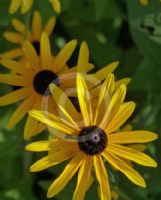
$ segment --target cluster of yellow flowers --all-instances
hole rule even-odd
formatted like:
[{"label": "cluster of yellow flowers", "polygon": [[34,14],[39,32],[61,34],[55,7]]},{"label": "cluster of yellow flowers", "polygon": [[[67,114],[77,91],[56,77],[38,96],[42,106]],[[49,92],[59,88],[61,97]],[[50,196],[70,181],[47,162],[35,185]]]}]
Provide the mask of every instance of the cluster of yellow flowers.
[{"label": "cluster of yellow flowers", "polygon": [[[46,151],[46,156],[39,160],[30,167],[31,172],[40,171],[56,165],[66,160],[70,160],[58,178],[56,178],[49,188],[47,195],[49,198],[58,194],[67,184],[78,171],[78,177],[76,187],[72,199],[75,200],[83,200],[87,191],[93,182],[92,169],[94,169],[99,186],[98,193],[101,200],[110,200],[114,195],[116,200],[117,193],[111,192],[108,174],[105,167],[107,163],[117,170],[121,172],[135,184],[142,187],[147,187],[144,179],[133,167],[129,161],[145,166],[152,167],[156,167],[157,163],[150,157],[142,152],[139,145],[149,142],[157,139],[157,134],[143,130],[132,131],[121,128],[132,114],[135,108],[135,102],[125,100],[127,84],[130,82],[130,78],[126,78],[116,81],[113,73],[118,65],[117,61],[107,65],[95,73],[91,73],[91,69],[95,68],[93,64],[89,62],[89,48],[85,41],[81,43],[79,50],[78,60],[75,66],[68,66],[68,62],[76,48],[77,44],[77,40],[70,41],[56,54],[51,53],[50,36],[56,23],[56,17],[51,17],[43,27],[40,11],[34,11],[32,18],[31,30],[27,29],[24,23],[17,19],[12,19],[12,24],[16,32],[5,32],[4,37],[9,41],[13,43],[19,44],[19,48],[13,49],[7,52],[2,53],[0,63],[11,71],[7,74],[0,74],[0,82],[6,84],[19,87],[17,89],[5,95],[0,97],[0,107],[21,101],[16,110],[11,117],[8,126],[12,129],[29,111],[24,130],[24,138],[28,139],[42,132],[43,130],[48,129],[50,137],[45,140],[34,142],[26,146],[26,150],[34,152]],[[21,12],[26,13],[32,5],[33,0],[11,0],[10,13],[14,13],[21,5]],[[50,0],[55,10],[60,13],[60,2],[57,0]]]}]

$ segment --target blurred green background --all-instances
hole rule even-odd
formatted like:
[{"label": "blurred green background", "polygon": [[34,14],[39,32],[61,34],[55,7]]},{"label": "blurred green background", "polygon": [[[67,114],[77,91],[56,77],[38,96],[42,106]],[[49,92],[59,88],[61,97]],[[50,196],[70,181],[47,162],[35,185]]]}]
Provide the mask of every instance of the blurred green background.
[{"label": "blurred green background", "polygon": [[[29,13],[23,16],[18,12],[14,15],[8,15],[9,0],[0,0],[0,52],[10,49],[15,46],[5,40],[2,35],[5,30],[12,30],[11,23],[12,17],[17,17],[24,21],[28,20],[32,14],[33,10],[37,9],[41,12],[44,24],[49,17],[53,15],[57,16],[57,23],[51,38],[53,48],[55,52],[66,42],[74,38],[78,39],[79,45],[84,39],[88,43],[90,51],[90,59],[96,66],[96,70],[113,61],[119,60],[120,64],[115,73],[117,78],[132,77],[132,81],[128,87],[127,99],[135,101],[137,105],[136,111],[131,118],[130,121],[135,129],[144,129],[153,131],[160,134],[161,128],[161,3],[157,0],[151,0],[148,6],[143,6],[136,0],[61,0],[62,10],[61,15],[56,15],[47,1],[41,0],[34,0],[34,5]],[[26,143],[23,139],[23,130],[25,119],[20,122],[15,128],[11,130],[6,128],[7,121],[15,109],[16,105],[0,107],[0,200],[45,200],[48,186],[52,181],[61,171],[65,164],[57,166],[47,171],[38,173],[29,173],[28,170],[29,165],[38,159],[41,155],[31,154],[23,150]],[[136,167],[143,175],[147,182],[147,189],[142,189],[134,185],[122,175],[109,169],[110,179],[113,188],[119,187],[119,199],[126,200],[161,200],[161,158],[160,154],[161,150],[161,139],[159,138],[156,142],[147,145],[147,152],[157,160],[159,166],[155,169],[143,167]],[[53,199],[62,200],[71,200],[76,181],[76,176],[62,192]],[[98,200],[96,181],[94,182],[86,197],[87,200]],[[0,95],[4,94],[12,89],[4,84],[0,84]],[[78,52],[76,51],[69,64],[75,64],[77,58]],[[36,140],[47,136],[42,134],[33,140]],[[4,67],[0,66],[0,72],[5,72]]]}]

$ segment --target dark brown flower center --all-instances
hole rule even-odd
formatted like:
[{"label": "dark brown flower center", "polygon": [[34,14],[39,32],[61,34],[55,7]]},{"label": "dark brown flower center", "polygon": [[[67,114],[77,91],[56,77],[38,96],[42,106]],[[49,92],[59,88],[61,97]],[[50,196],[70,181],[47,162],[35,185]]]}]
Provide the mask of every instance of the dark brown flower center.
[{"label": "dark brown flower center", "polygon": [[53,72],[49,70],[43,70],[39,72],[35,75],[33,82],[33,85],[37,93],[38,93],[45,96],[50,96],[49,85],[51,83],[55,83],[53,84],[59,85],[59,80],[57,75]]},{"label": "dark brown flower center", "polygon": [[100,154],[106,147],[108,143],[108,139],[107,136],[104,131],[100,128],[96,126],[90,126],[82,129],[79,134],[78,141],[79,146],[80,150],[84,151],[86,154],[91,155]]}]

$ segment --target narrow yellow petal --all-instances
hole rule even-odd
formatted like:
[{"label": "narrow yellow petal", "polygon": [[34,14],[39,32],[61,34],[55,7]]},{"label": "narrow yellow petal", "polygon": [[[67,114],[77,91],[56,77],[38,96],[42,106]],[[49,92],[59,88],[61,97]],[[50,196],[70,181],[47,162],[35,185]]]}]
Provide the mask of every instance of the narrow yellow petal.
[{"label": "narrow yellow petal", "polygon": [[22,0],[21,11],[22,15],[23,14],[27,13],[30,9],[33,3],[33,0],[29,0],[25,1],[27,0]]},{"label": "narrow yellow petal", "polygon": [[22,76],[11,74],[0,74],[0,82],[3,83],[10,85],[17,86],[31,86],[31,82],[27,80],[25,80]]},{"label": "narrow yellow petal", "polygon": [[109,123],[107,126],[105,131],[107,132],[105,133],[111,133],[119,129],[127,120],[132,114],[135,108],[135,103],[133,102],[126,102],[128,103],[123,103],[120,107],[120,108],[116,114],[113,118]]},{"label": "narrow yellow petal", "polygon": [[115,82],[115,89],[119,88],[122,84],[127,85],[131,82],[131,78],[124,78]]},{"label": "narrow yellow petal", "polygon": [[100,155],[96,155],[95,157],[94,155],[94,166],[97,179],[99,183],[100,189],[100,194],[101,200],[111,200],[111,194],[110,190],[109,181],[105,166],[104,165],[104,164]]},{"label": "narrow yellow petal", "polygon": [[24,24],[25,23],[23,23],[19,20],[14,18],[13,20],[12,18],[12,24],[16,31],[22,34],[24,34],[26,30],[26,28]]},{"label": "narrow yellow petal", "polygon": [[30,172],[35,172],[44,170],[49,168],[50,167],[55,165],[59,163],[50,162],[52,161],[49,159],[49,156],[47,156],[43,158],[34,163],[31,167],[30,165]]},{"label": "narrow yellow petal", "polygon": [[52,114],[48,113],[45,111],[39,111],[33,110],[29,112],[29,115],[33,117],[39,121],[49,126],[50,127],[52,127],[61,131],[64,133],[72,135],[71,134],[75,131],[69,127],[70,126],[65,125],[69,123],[63,124],[66,122],[61,120],[59,120],[61,119]]},{"label": "narrow yellow petal", "polygon": [[35,100],[35,97],[33,96],[31,96],[29,97],[22,102],[24,103],[21,103],[21,104],[16,110],[11,117],[9,121],[8,126],[10,128],[14,127],[24,116],[28,111],[32,108],[34,100]]},{"label": "narrow yellow petal", "polygon": [[62,91],[59,87],[53,84],[50,85],[50,90],[52,94],[52,96],[54,100],[64,114],[68,119],[75,127],[78,131],[79,129],[79,128],[77,124],[76,123],[77,121],[81,119],[80,116],[80,115],[68,97],[66,93]]},{"label": "narrow yellow petal", "polygon": [[34,40],[39,41],[41,37],[42,29],[42,20],[41,15],[39,11],[34,11],[32,21],[32,32],[34,39]]},{"label": "narrow yellow petal", "polygon": [[103,155],[104,157],[109,163],[110,164],[116,169],[120,171],[135,184],[144,188],[146,187],[146,184],[142,176],[135,170],[131,167],[125,162],[117,157],[113,155],[108,154],[108,152],[103,152]]},{"label": "narrow yellow petal", "polygon": [[112,95],[114,91],[114,76],[113,74],[109,74],[107,78],[103,83],[100,89],[99,98],[98,96],[98,101],[95,114],[94,124],[98,124],[100,123],[99,119],[103,119],[102,118],[104,115],[105,108],[109,103]]},{"label": "narrow yellow petal", "polygon": [[10,58],[10,59],[14,58],[21,57],[24,53],[22,48],[16,48],[11,50],[10,50],[3,53],[1,55],[2,58]]},{"label": "narrow yellow petal", "polygon": [[138,131],[130,131],[117,133],[111,134],[108,136],[108,139],[109,143],[124,144],[128,144],[133,143],[131,144],[138,143],[143,143],[150,142],[157,139],[158,137],[158,135],[149,131],[140,130]]},{"label": "narrow yellow petal", "polygon": [[48,151],[49,149],[49,145],[50,141],[46,140],[41,140],[43,141],[34,142],[30,144],[29,144],[24,148],[28,151],[39,152],[44,151]]},{"label": "narrow yellow petal", "polygon": [[22,43],[24,39],[23,36],[18,33],[6,31],[7,32],[3,32],[5,33],[3,34],[6,40],[8,40],[8,41],[16,44],[19,43],[21,44]]},{"label": "narrow yellow petal", "polygon": [[29,71],[32,72],[30,69],[25,66],[22,67],[22,63],[18,61],[16,61],[6,58],[2,58],[0,61],[0,63],[9,69],[10,69],[18,74],[25,74]]},{"label": "narrow yellow petal", "polygon": [[91,177],[91,171],[92,161],[90,156],[88,156],[83,162],[79,170],[78,174],[77,185],[72,199],[75,200],[84,200],[85,195],[89,185],[89,181]]},{"label": "narrow yellow petal", "polygon": [[[37,133],[37,129],[40,123],[41,122],[39,122],[35,119],[29,116],[28,117],[25,124],[24,133],[24,139],[27,140],[31,138],[31,137],[36,135]],[[44,130],[44,125],[43,128]]]},{"label": "narrow yellow petal", "polygon": [[56,18],[55,17],[51,17],[47,22],[45,26],[44,27],[43,32],[46,32],[48,35],[49,37],[51,35],[55,27],[56,23]]},{"label": "narrow yellow petal", "polygon": [[116,62],[111,63],[101,69],[95,73],[97,74],[95,75],[97,79],[102,81],[103,80],[107,77],[108,74],[113,72],[117,67],[119,63],[119,62],[116,61]]},{"label": "narrow yellow petal", "polygon": [[103,129],[105,129],[114,116],[116,115],[120,107],[124,100],[126,93],[126,87],[125,85],[121,85],[116,91],[112,97],[111,101],[110,102],[105,111],[105,114],[99,126]]},{"label": "narrow yellow petal", "polygon": [[41,54],[42,68],[50,68],[51,66],[51,50],[50,43],[47,33],[43,32],[41,38],[40,46]]},{"label": "narrow yellow petal", "polygon": [[82,116],[83,116],[83,118],[85,126],[93,125],[92,124],[92,110],[90,96],[88,95],[90,95],[85,81],[84,80],[83,76],[82,75],[78,73],[77,76],[77,92],[79,104]]},{"label": "narrow yellow petal", "polygon": [[82,42],[79,53],[77,68],[77,72],[84,73],[86,73],[88,70],[87,66],[88,68],[89,58],[89,50],[86,42]]},{"label": "narrow yellow petal", "polygon": [[33,46],[29,41],[25,41],[23,44],[23,48],[25,53],[25,55],[28,61],[31,65],[33,68],[34,69],[39,69],[39,65],[38,58],[35,48]]},{"label": "narrow yellow petal", "polygon": [[31,88],[27,87],[26,87],[19,89],[9,93],[1,97],[0,98],[0,106],[8,105],[16,102],[21,100],[30,95],[31,95],[32,91]]},{"label": "narrow yellow petal", "polygon": [[62,12],[61,11],[61,7],[60,0],[49,0],[49,1],[52,5],[54,10],[58,13]]},{"label": "narrow yellow petal", "polygon": [[77,41],[75,40],[73,40],[69,42],[63,47],[55,58],[55,61],[53,67],[52,65],[54,72],[55,70],[55,73],[62,71],[61,70],[65,65],[67,61],[68,61],[76,47],[77,43]]},{"label": "narrow yellow petal", "polygon": [[9,9],[9,13],[12,14],[16,12],[19,8],[22,2],[20,1],[22,0],[11,0],[10,6]]},{"label": "narrow yellow petal", "polygon": [[157,163],[152,158],[145,154],[134,149],[120,145],[116,144],[109,144],[107,148],[107,152],[110,152],[108,153],[113,154],[119,156],[119,157],[127,159],[135,162],[141,165],[151,167],[157,167]]},{"label": "narrow yellow petal", "polygon": [[54,196],[60,192],[67,184],[74,175],[78,170],[82,163],[84,159],[83,153],[81,152],[79,152],[67,165],[64,170],[58,178],[53,182],[49,188],[48,192],[47,197],[50,198]]}]

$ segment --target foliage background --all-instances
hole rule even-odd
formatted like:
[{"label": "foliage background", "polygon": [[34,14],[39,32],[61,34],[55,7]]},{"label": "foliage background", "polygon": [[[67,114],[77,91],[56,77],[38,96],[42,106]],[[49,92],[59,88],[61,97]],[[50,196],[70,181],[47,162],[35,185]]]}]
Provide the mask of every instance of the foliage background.
[{"label": "foliage background", "polygon": [[[132,77],[132,81],[128,87],[128,99],[135,101],[137,105],[137,109],[130,121],[135,129],[145,129],[160,133],[161,129],[161,46],[161,3],[157,0],[150,1],[149,6],[143,6],[136,0],[61,0],[62,10],[60,15],[56,15],[48,2],[43,0],[35,0],[32,9],[27,15],[23,16],[18,13],[11,15],[8,14],[9,0],[0,0],[0,53],[15,46],[4,40],[3,33],[6,30],[12,30],[11,23],[11,17],[21,18],[27,25],[34,9],[38,9],[41,11],[44,23],[50,16],[55,15],[57,16],[57,24],[51,39],[54,51],[56,51],[67,41],[76,37],[79,43],[86,39],[90,49],[90,57],[92,61],[98,69],[113,61],[119,60],[120,64],[116,72],[117,78],[126,77]],[[63,165],[54,168],[44,172],[32,174],[28,172],[28,166],[40,156],[33,154],[23,151],[26,143],[23,139],[23,130],[25,119],[18,124],[15,128],[11,130],[6,128],[7,121],[17,105],[0,107],[0,200],[46,200],[46,191],[49,184],[63,169]],[[156,169],[150,169],[142,167],[137,167],[139,171],[143,174],[147,182],[147,189],[142,189],[134,185],[122,175],[109,169],[111,185],[119,187],[119,199],[128,200],[142,199],[149,200],[157,200],[161,199],[161,167],[160,169],[161,159],[160,155],[161,149],[161,139],[147,146],[147,150],[158,162],[159,167]],[[74,178],[68,185],[55,199],[66,200],[70,200],[75,186],[76,178]],[[87,200],[98,200],[96,183],[95,182],[87,195]],[[0,90],[1,95],[13,89],[1,83]],[[76,63],[78,52],[76,52],[70,61],[70,65]],[[4,73],[6,71],[1,65],[0,72]],[[47,136],[43,134],[34,139],[41,138]]]}]

